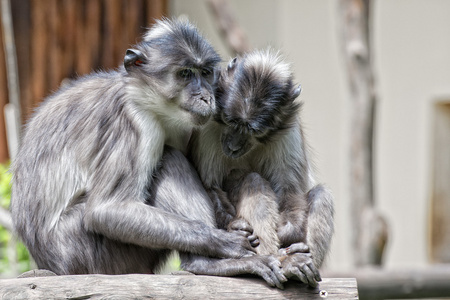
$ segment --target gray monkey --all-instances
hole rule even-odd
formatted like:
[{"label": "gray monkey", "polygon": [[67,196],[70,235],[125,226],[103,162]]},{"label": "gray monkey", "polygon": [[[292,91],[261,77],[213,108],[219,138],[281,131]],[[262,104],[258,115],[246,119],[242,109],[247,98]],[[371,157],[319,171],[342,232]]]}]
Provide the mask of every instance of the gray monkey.
[{"label": "gray monkey", "polygon": [[300,86],[294,86],[292,73],[288,64],[282,61],[279,55],[270,51],[254,51],[231,61],[226,69],[221,73],[216,94],[218,109],[214,119],[209,122],[202,128],[195,131],[192,139],[190,157],[199,173],[201,179],[214,203],[216,218],[220,228],[241,232],[253,242],[257,235],[258,253],[265,254],[276,253],[281,246],[280,253],[287,254],[282,256],[282,267],[286,276],[295,277],[312,286],[316,286],[321,277],[317,270],[321,265],[329,248],[334,229],[333,220],[334,209],[332,195],[325,187],[315,182],[301,123],[299,116],[300,103],[295,100],[301,92]]},{"label": "gray monkey", "polygon": [[105,274],[152,273],[158,270],[173,250],[179,251],[184,269],[198,274],[217,275],[233,275],[249,273],[260,275],[271,285],[280,286],[286,279],[281,273],[280,264],[274,256],[256,256],[247,238],[215,228],[214,215],[210,201],[195,171],[183,154],[192,129],[205,124],[215,110],[215,92],[219,56],[190,22],[163,20],[157,22],[144,37],[144,41],[126,52],[124,66],[115,71],[95,73],[81,78],[45,99],[26,125],[20,150],[13,166],[13,188],[11,208],[15,228],[39,266],[59,274],[101,273]]}]

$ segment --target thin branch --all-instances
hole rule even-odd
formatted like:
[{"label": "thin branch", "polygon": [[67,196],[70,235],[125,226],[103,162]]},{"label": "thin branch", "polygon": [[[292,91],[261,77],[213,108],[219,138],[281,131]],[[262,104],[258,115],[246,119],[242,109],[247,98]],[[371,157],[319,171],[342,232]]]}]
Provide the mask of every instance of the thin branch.
[{"label": "thin branch", "polygon": [[221,33],[225,39],[228,45],[234,53],[240,55],[244,53],[249,51],[250,48],[248,40],[244,32],[236,20],[230,8],[228,1],[222,0],[209,0],[208,3],[210,8],[216,19],[220,29]]},{"label": "thin branch", "polygon": [[18,148],[19,134],[19,130],[16,129],[20,127],[21,110],[20,103],[20,97],[19,80],[17,62],[12,19],[10,0],[1,0],[1,11],[2,27],[4,39],[5,56],[7,76],[9,99],[9,104],[14,107],[8,111],[14,114],[6,117],[13,120],[7,123],[8,142],[11,158],[13,159]]}]

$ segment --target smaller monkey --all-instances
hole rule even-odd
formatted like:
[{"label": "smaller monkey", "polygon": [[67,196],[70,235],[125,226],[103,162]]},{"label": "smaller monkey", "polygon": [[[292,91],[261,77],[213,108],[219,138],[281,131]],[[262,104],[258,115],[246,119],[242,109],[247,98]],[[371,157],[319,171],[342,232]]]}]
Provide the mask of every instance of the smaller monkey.
[{"label": "smaller monkey", "polygon": [[[301,92],[301,86],[294,86],[292,73],[288,64],[281,61],[280,56],[270,51],[254,51],[231,61],[226,69],[221,72],[216,93],[216,100],[218,109],[213,121],[209,121],[203,128],[195,131],[191,140],[191,158],[213,202],[219,227],[240,232],[248,236],[253,245],[258,244],[255,236],[259,236],[259,253],[273,253],[282,247],[280,252],[286,254],[282,258],[282,267],[287,277],[295,277],[312,286],[316,286],[320,278],[318,271],[329,248],[334,229],[333,220],[334,209],[331,193],[321,185],[316,185],[308,155],[308,150],[299,116],[301,104],[295,100]],[[253,229],[255,235],[250,235]]]}]

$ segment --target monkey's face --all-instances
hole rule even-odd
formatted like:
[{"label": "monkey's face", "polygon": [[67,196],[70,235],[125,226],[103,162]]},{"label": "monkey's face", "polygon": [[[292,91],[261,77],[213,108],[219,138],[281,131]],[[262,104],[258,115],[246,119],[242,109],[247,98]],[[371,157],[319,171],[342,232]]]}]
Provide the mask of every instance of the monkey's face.
[{"label": "monkey's face", "polygon": [[230,157],[235,159],[240,157],[247,153],[254,147],[255,143],[254,139],[251,133],[247,132],[243,132],[236,128],[229,126],[224,126],[222,130],[221,137],[222,150],[226,156]]},{"label": "monkey's face", "polygon": [[173,124],[184,127],[204,125],[216,111],[215,92],[217,77],[217,70],[220,58],[210,44],[203,38],[191,24],[180,21],[171,21],[167,20],[163,22],[159,21],[147,34],[137,50],[129,49],[124,62],[127,72],[132,76],[139,78],[143,82],[148,95],[149,105],[152,111],[157,113]]},{"label": "monkey's face", "polygon": [[215,79],[215,69],[212,67],[197,68],[189,67],[180,67],[175,73],[175,78],[178,86],[182,87],[178,97],[178,104],[181,109],[190,114],[192,122],[196,125],[204,125],[214,113],[216,108],[214,95]]},{"label": "monkey's face", "polygon": [[292,80],[292,75],[287,65],[281,62],[278,56],[269,52],[256,51],[247,55],[240,59],[233,59],[228,66],[227,70],[221,73],[217,95],[218,113],[215,118],[222,126],[221,137],[222,149],[224,154],[232,158],[239,158],[257,148],[275,140],[295,124],[299,103],[294,102],[300,93],[300,87],[294,87]]}]

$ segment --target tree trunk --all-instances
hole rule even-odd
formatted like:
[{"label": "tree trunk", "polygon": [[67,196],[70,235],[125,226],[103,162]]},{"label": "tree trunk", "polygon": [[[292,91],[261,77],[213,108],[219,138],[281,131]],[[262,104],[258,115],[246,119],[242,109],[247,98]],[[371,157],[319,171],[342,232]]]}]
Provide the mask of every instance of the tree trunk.
[{"label": "tree trunk", "polygon": [[344,59],[346,65],[350,89],[351,115],[350,175],[350,190],[353,225],[353,244],[355,251],[355,264],[359,266],[370,264],[380,265],[387,238],[387,226],[385,221],[375,210],[373,174],[373,145],[376,96],[371,62],[369,22],[370,16],[370,0],[341,0],[339,8]]}]

